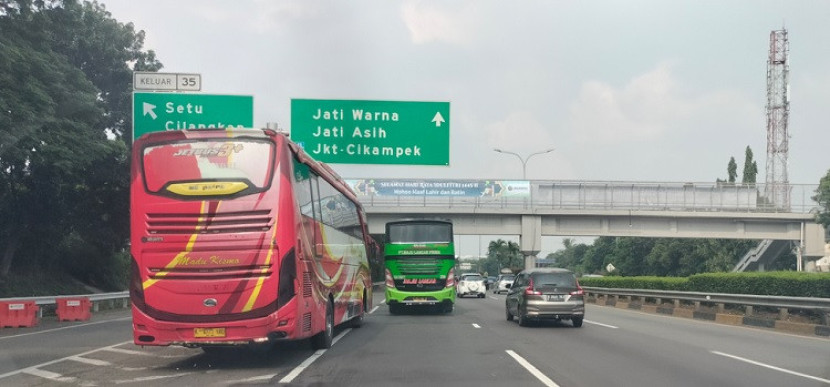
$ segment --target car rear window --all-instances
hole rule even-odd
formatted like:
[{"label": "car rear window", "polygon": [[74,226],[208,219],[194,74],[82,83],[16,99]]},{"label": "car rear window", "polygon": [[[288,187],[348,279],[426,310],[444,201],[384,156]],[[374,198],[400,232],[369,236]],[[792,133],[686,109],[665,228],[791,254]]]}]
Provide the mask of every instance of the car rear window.
[{"label": "car rear window", "polygon": [[479,275],[470,275],[469,276],[465,276],[461,279],[463,280],[468,281],[480,281],[484,279]]},{"label": "car rear window", "polygon": [[534,273],[532,277],[534,287],[548,286],[571,287],[576,287],[576,281],[575,276],[571,273]]}]

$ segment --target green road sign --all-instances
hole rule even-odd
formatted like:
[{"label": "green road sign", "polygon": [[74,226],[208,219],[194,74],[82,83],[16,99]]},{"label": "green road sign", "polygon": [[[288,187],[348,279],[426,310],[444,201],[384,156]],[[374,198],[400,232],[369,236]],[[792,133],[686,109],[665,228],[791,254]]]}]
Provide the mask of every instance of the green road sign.
[{"label": "green road sign", "polygon": [[390,101],[291,99],[291,139],[301,145],[315,159],[329,163],[374,164],[449,165],[450,113],[449,102],[412,102]]},{"label": "green road sign", "polygon": [[146,133],[157,131],[229,127],[244,127],[248,128],[253,126],[253,96],[225,95],[218,95],[186,93],[134,92],[133,97],[133,140]]}]

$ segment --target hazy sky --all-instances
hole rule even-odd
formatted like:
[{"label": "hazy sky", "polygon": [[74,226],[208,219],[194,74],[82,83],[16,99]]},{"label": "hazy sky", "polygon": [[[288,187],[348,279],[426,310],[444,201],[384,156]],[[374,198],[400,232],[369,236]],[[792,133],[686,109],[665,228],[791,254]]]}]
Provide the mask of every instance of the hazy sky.
[{"label": "hazy sky", "polygon": [[[830,1],[717,1],[713,0],[593,1],[313,1],[102,0],[114,18],[146,32],[145,49],[154,49],[166,72],[200,73],[204,93],[254,95],[256,127],[272,121],[289,130],[291,98],[415,101],[449,101],[451,108],[450,167],[424,167],[333,165],[345,177],[517,179],[523,174],[518,157],[493,152],[496,147],[525,155],[554,146],[554,152],[529,158],[526,173],[529,179],[703,182],[725,179],[729,156],[735,156],[741,176],[745,148],[750,145],[759,167],[758,182],[765,181],[766,149],[766,81],[770,31],[787,27],[790,41],[790,65],[789,182],[815,185],[830,167]],[[546,240],[543,250],[558,248]]]}]

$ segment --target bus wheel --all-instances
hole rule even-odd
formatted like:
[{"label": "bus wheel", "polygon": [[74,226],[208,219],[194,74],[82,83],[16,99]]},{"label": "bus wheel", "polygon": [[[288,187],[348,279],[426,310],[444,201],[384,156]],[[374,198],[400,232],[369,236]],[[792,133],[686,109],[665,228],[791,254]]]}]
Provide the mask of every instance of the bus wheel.
[{"label": "bus wheel", "polygon": [[391,303],[390,305],[389,303],[389,311],[390,313],[395,315],[403,313],[402,312],[402,306],[399,304],[395,303]]},{"label": "bus wheel", "polygon": [[331,348],[333,339],[334,322],[333,311],[333,304],[329,301],[326,306],[325,327],[323,331],[311,337],[311,344],[313,349],[326,349]]},{"label": "bus wheel", "polygon": [[361,306],[360,311],[360,315],[356,316],[351,319],[351,327],[355,328],[359,328],[363,325],[366,312],[366,297],[364,293],[362,308]]},{"label": "bus wheel", "polygon": [[454,308],[454,304],[452,303],[445,303],[443,309],[444,313],[452,313]]}]

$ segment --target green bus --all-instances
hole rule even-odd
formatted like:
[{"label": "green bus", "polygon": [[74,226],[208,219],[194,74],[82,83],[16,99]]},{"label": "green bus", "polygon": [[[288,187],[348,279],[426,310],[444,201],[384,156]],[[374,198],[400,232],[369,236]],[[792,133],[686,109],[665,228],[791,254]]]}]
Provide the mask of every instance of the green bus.
[{"label": "green bus", "polygon": [[446,313],[452,312],[456,296],[454,265],[455,257],[452,222],[444,220],[418,220],[393,221],[386,224],[384,254],[385,267],[386,301],[391,314],[398,314],[408,307],[423,305],[436,306]]}]

